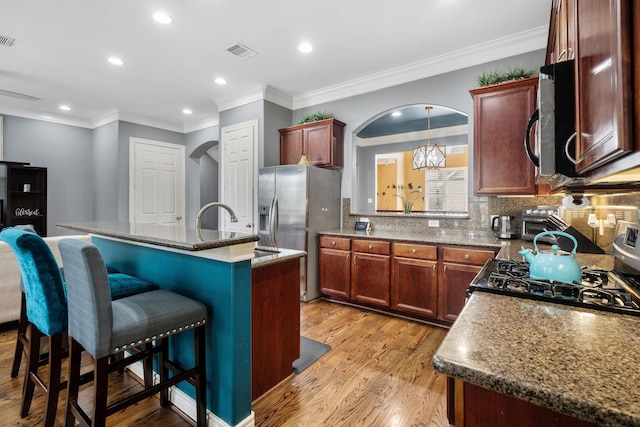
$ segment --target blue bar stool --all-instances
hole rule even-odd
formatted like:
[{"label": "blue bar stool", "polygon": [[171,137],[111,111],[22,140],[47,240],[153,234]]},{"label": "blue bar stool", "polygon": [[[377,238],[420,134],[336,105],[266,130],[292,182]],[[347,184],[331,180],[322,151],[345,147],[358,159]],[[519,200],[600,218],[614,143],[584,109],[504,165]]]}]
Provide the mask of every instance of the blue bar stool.
[{"label": "blue bar stool", "polygon": [[[67,306],[64,283],[61,272],[50,248],[41,237],[29,231],[9,227],[0,231],[0,239],[8,244],[16,255],[21,272],[24,295],[25,329],[29,326],[30,333],[29,337],[19,335],[18,339],[27,349],[27,367],[24,380],[20,415],[24,418],[28,415],[36,384],[46,395],[47,400],[44,419],[45,427],[53,426],[55,420],[59,392],[67,386],[67,381],[61,381],[61,371],[63,354],[63,337],[67,330]],[[129,295],[133,292],[142,292],[158,288],[154,284],[119,273],[109,278],[109,287],[114,293],[114,298]],[[48,359],[42,360],[40,346],[42,337],[48,337],[49,343]],[[49,364],[49,377],[47,383],[40,378],[38,368],[44,364]],[[151,372],[150,366],[144,372]]]},{"label": "blue bar stool", "polygon": [[[202,427],[206,425],[205,330],[207,310],[202,303],[170,291],[158,290],[141,293],[113,301],[110,294],[106,268],[99,250],[95,245],[75,239],[63,239],[59,243],[67,280],[70,354],[69,382],[65,423],[66,427],[72,427],[76,421],[85,426],[103,427],[108,416],[155,394],[160,393],[161,406],[169,406],[168,388],[185,380],[195,386],[197,416],[196,425]],[[159,383],[155,385],[145,384],[144,389],[107,405],[108,385],[108,374],[144,358],[152,359],[159,354]],[[194,329],[194,367],[186,369],[169,359],[168,336]],[[93,420],[84,411],[78,401],[80,381],[81,353],[84,349],[94,358],[93,405]],[[141,346],[141,350],[114,363],[110,358],[113,354]]]}]

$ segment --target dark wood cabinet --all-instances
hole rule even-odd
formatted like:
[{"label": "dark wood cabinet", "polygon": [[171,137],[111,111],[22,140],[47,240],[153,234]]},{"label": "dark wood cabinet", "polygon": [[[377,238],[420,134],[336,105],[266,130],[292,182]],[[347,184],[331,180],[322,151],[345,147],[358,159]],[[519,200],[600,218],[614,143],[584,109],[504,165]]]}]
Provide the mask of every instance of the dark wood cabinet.
[{"label": "dark wood cabinet", "polygon": [[568,60],[575,58],[575,14],[576,0],[552,0],[552,6],[549,35],[547,47],[547,56],[546,63],[550,64]]},{"label": "dark wood cabinet", "polygon": [[511,426],[526,427],[597,427],[596,424],[574,418],[528,402],[468,383],[448,378],[448,416],[450,425],[456,427],[507,427]]},{"label": "dark wood cabinet", "polygon": [[322,294],[330,298],[383,310],[387,312],[429,321],[441,325],[449,326],[457,317],[465,303],[465,293],[469,285],[486,261],[494,257],[498,249],[458,246],[437,246],[431,244],[380,239],[350,238],[328,235],[321,235],[320,240],[318,283]]},{"label": "dark wood cabinet", "polygon": [[536,195],[538,190],[535,181],[535,167],[528,159],[523,145],[525,130],[530,117],[535,110],[538,78],[536,77],[470,90],[474,106],[474,189],[476,195]]},{"label": "dark wood cabinet", "polygon": [[0,163],[0,167],[5,166],[5,180],[6,178],[4,210],[3,214],[4,226],[11,226],[27,224],[32,224],[39,235],[47,236],[47,168],[33,167],[20,164],[6,163]]},{"label": "dark wood cabinet", "polygon": [[300,357],[300,297],[299,292],[300,270],[300,258],[252,269],[252,401],[292,374],[292,363]]},{"label": "dark wood cabinet", "polygon": [[439,294],[440,298],[439,317],[443,320],[454,322],[464,305],[466,296],[465,293],[471,282],[480,271],[485,262],[495,256],[494,250],[486,250],[474,248],[456,247],[441,247],[442,255],[442,274],[440,279]]},{"label": "dark wood cabinet", "polygon": [[352,243],[353,250],[351,276],[351,288],[353,300],[385,307],[390,306],[390,275],[391,267],[390,242],[386,241],[360,240],[354,240]]},{"label": "dark wood cabinet", "polygon": [[302,155],[306,156],[310,164],[321,167],[340,168],[344,167],[344,130],[345,124],[335,119],[329,119],[293,126],[279,130],[280,136],[280,165],[297,164],[300,160]]},{"label": "dark wood cabinet", "polygon": [[343,238],[331,236],[320,236],[319,265],[319,275],[318,282],[321,293],[346,298],[351,298],[351,240],[347,238]]},{"label": "dark wood cabinet", "polygon": [[438,295],[437,246],[393,242],[393,257],[391,293],[391,307],[397,310],[429,317],[437,316]]},{"label": "dark wood cabinet", "polygon": [[582,0],[576,3],[575,17],[576,33],[576,126],[577,131],[576,148],[577,171],[582,173],[594,169],[628,153],[633,150],[633,97],[631,55],[632,31],[631,2],[623,0]]}]

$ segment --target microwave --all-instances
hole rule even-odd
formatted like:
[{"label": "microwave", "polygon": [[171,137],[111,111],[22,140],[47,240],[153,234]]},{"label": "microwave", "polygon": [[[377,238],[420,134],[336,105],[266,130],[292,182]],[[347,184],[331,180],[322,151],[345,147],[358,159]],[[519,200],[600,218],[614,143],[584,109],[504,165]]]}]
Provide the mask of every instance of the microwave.
[{"label": "microwave", "polygon": [[[538,107],[531,117],[527,126],[524,145],[527,155],[536,168],[536,183],[549,185],[555,187],[571,184],[578,184],[583,182],[575,168],[575,91],[574,60],[569,60],[540,67],[537,103]],[[530,139],[535,124],[534,153]]]}]

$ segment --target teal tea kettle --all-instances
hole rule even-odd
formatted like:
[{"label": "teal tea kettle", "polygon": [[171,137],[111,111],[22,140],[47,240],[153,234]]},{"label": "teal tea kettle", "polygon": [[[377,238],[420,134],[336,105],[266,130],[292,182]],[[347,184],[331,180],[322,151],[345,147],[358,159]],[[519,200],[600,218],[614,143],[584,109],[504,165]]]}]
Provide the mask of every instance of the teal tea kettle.
[{"label": "teal tea kettle", "polygon": [[[520,253],[530,265],[529,274],[530,278],[551,280],[552,282],[577,283],[581,283],[582,273],[580,266],[574,257],[578,244],[576,239],[571,235],[567,233],[556,231],[548,231],[537,234],[534,238],[533,242],[536,254],[535,256],[530,249],[525,249],[523,246]],[[550,250],[539,251],[537,245],[537,239],[546,235],[560,235],[568,238],[572,240],[574,244],[572,252],[560,251],[557,245],[552,245]]]}]

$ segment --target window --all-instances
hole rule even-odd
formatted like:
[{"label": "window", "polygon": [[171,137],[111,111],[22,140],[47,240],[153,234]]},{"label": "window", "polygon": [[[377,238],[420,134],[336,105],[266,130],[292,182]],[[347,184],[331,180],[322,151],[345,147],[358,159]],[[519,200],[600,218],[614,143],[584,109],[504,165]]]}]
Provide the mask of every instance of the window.
[{"label": "window", "polygon": [[468,199],[467,195],[468,181],[468,168],[464,167],[456,167],[454,168],[444,168],[436,170],[427,170],[425,176],[425,203],[427,211],[447,211],[466,212],[468,208]]}]

